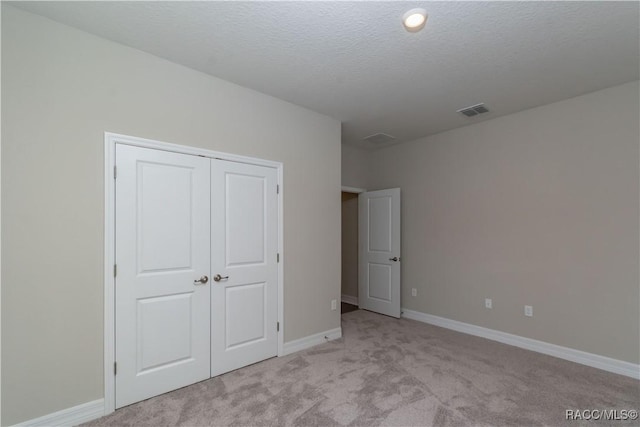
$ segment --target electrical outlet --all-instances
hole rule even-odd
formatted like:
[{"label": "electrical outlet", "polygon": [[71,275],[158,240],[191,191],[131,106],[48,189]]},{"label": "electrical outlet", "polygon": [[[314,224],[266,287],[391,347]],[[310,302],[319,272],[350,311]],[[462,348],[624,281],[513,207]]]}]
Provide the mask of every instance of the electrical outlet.
[{"label": "electrical outlet", "polygon": [[525,304],[524,311],[525,316],[529,317],[533,317],[533,310],[532,306],[526,305]]},{"label": "electrical outlet", "polygon": [[412,288],[411,293],[413,297],[417,296],[417,290],[416,288]]},{"label": "electrical outlet", "polygon": [[335,300],[331,300],[331,310],[333,311],[337,310],[337,300],[333,299]]},{"label": "electrical outlet", "polygon": [[488,298],[486,298],[485,301],[485,307],[488,309],[492,309],[492,299]]}]

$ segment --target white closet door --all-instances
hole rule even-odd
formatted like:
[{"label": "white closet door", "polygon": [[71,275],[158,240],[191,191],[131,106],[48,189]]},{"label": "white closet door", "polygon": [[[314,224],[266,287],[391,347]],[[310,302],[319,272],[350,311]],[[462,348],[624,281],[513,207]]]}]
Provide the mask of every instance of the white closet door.
[{"label": "white closet door", "polygon": [[211,352],[211,371],[214,376],[275,356],[277,352],[277,169],[212,159],[212,275],[212,301],[211,324],[212,331]]},{"label": "white closet door", "polygon": [[121,407],[210,377],[210,281],[206,280],[210,273],[210,159],[194,156],[128,146],[118,144],[116,150],[117,179],[116,184],[116,253],[117,273],[115,285],[116,303],[116,408]]}]

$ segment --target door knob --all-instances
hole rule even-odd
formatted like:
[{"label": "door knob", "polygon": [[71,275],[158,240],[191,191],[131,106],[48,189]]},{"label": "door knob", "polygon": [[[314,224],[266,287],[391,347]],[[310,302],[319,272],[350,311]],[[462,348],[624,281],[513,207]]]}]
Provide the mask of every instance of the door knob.
[{"label": "door knob", "polygon": [[396,262],[400,260],[400,258],[398,257],[392,257],[394,258],[389,258],[390,261],[392,261]]},{"label": "door knob", "polygon": [[222,280],[226,280],[230,277],[228,276],[221,276],[220,274],[216,274],[213,279],[214,281],[218,282]]},{"label": "door knob", "polygon": [[200,279],[194,280],[194,284],[198,284],[198,283],[202,284],[206,284],[207,283],[209,279],[208,276],[204,275],[206,276],[202,276]]}]

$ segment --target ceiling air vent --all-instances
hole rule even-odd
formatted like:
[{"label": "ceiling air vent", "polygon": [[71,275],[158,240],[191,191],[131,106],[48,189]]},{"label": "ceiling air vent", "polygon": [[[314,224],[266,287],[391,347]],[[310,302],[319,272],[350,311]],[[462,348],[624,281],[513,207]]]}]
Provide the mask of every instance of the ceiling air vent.
[{"label": "ceiling air vent", "polygon": [[363,138],[363,140],[372,144],[379,145],[388,143],[393,142],[396,138],[393,136],[383,133],[377,133]]},{"label": "ceiling air vent", "polygon": [[472,106],[463,108],[464,109],[457,110],[457,112],[462,114],[468,117],[472,117],[481,114],[489,112],[488,108],[483,104],[485,103],[481,103]]}]

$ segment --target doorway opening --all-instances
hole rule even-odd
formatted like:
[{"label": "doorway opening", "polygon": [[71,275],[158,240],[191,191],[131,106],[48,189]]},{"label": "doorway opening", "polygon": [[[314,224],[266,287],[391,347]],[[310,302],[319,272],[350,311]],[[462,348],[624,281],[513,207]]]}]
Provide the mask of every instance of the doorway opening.
[{"label": "doorway opening", "polygon": [[[401,256],[400,252],[401,246],[401,192],[400,188],[394,188],[371,191],[342,187],[342,281],[341,286],[342,302],[367,310],[393,317],[400,318],[401,312],[400,289],[401,270],[400,266]],[[345,310],[353,310],[353,307],[343,306]]]},{"label": "doorway opening", "polygon": [[342,207],[342,263],[341,286],[341,313],[344,314],[358,309],[358,200],[358,193],[365,191],[361,189],[349,189],[343,188],[341,193]]}]

